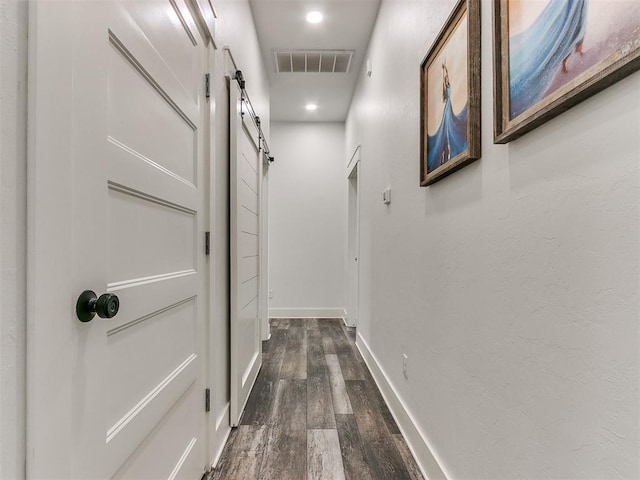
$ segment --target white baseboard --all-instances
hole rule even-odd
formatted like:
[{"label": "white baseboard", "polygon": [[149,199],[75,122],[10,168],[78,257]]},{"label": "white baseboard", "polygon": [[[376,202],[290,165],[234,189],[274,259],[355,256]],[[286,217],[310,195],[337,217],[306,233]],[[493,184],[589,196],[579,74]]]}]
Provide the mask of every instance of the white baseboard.
[{"label": "white baseboard", "polygon": [[365,341],[358,332],[356,344],[396,422],[424,477],[429,480],[447,480],[447,477],[436,458],[425,437],[417,426],[411,414],[407,409]]},{"label": "white baseboard", "polygon": [[269,309],[269,318],[346,318],[346,312],[344,308],[281,308],[279,309]]}]

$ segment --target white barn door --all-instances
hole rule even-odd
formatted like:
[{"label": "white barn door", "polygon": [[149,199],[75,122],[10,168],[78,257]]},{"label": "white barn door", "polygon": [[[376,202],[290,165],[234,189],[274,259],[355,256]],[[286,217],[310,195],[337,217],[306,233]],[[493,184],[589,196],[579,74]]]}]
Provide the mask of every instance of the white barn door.
[{"label": "white barn door", "polygon": [[231,343],[231,381],[230,422],[232,426],[237,426],[261,365],[261,328],[259,315],[260,305],[260,205],[262,169],[260,158],[259,134],[243,104],[241,92],[236,82],[232,81],[230,85],[230,233],[231,267],[231,317],[230,321]]},{"label": "white barn door", "polygon": [[[205,466],[206,439],[201,335],[206,312],[204,237],[208,194],[204,168],[205,111],[204,80],[207,51],[184,0],[32,2],[30,13],[30,133],[28,389],[28,478],[199,479]],[[119,296],[119,312],[111,319],[96,317],[83,324],[76,315],[76,301],[85,289]]]}]

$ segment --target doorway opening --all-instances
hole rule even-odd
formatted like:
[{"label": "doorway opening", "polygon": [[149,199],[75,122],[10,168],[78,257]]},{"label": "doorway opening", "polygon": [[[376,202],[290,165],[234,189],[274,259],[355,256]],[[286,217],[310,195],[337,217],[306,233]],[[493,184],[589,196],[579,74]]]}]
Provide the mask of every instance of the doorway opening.
[{"label": "doorway opening", "polygon": [[359,155],[360,151],[358,146],[349,164],[348,171],[348,248],[347,256],[348,260],[348,282],[347,321],[349,326],[357,326],[359,315],[359,265],[360,261],[359,256],[359,212],[360,214],[359,202],[360,160]]}]

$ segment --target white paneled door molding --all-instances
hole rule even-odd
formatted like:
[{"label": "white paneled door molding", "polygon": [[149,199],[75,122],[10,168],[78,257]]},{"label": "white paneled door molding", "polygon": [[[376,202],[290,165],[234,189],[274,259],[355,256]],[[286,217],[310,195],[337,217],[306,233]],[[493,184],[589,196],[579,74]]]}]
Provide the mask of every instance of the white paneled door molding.
[{"label": "white paneled door molding", "polygon": [[[29,111],[31,122],[29,136],[28,355],[27,456],[28,478],[200,478],[205,464],[206,443],[202,356],[202,335],[206,308],[204,238],[207,223],[208,180],[203,176],[206,116],[203,82],[207,50],[184,0],[133,2],[113,0],[101,2],[34,2],[30,4]],[[116,316],[109,319],[96,317],[84,324],[76,317],[76,300],[85,289],[119,296],[120,306]]]},{"label": "white paneled door molding", "polygon": [[231,350],[230,369],[231,383],[230,422],[232,426],[237,426],[260,368],[262,359],[261,349],[260,294],[260,256],[261,243],[260,234],[260,227],[262,168],[258,132],[244,104],[241,91],[236,81],[230,80],[230,223],[231,289],[231,313],[230,324]]},{"label": "white paneled door molding", "polygon": [[349,164],[348,175],[348,208],[347,251],[348,259],[347,263],[348,275],[348,309],[347,316],[349,326],[357,326],[359,316],[360,264],[360,173],[359,147],[354,155],[357,159]]}]

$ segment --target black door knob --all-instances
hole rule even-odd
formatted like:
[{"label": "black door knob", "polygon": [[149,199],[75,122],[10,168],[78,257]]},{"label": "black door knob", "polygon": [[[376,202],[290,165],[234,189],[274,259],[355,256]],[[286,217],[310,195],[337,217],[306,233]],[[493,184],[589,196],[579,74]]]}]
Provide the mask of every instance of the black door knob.
[{"label": "black door knob", "polygon": [[119,300],[116,295],[107,293],[102,295],[98,298],[94,292],[90,290],[85,290],[78,298],[76,306],[76,311],[78,318],[81,322],[88,322],[92,320],[96,314],[102,318],[112,318],[119,312]]}]

